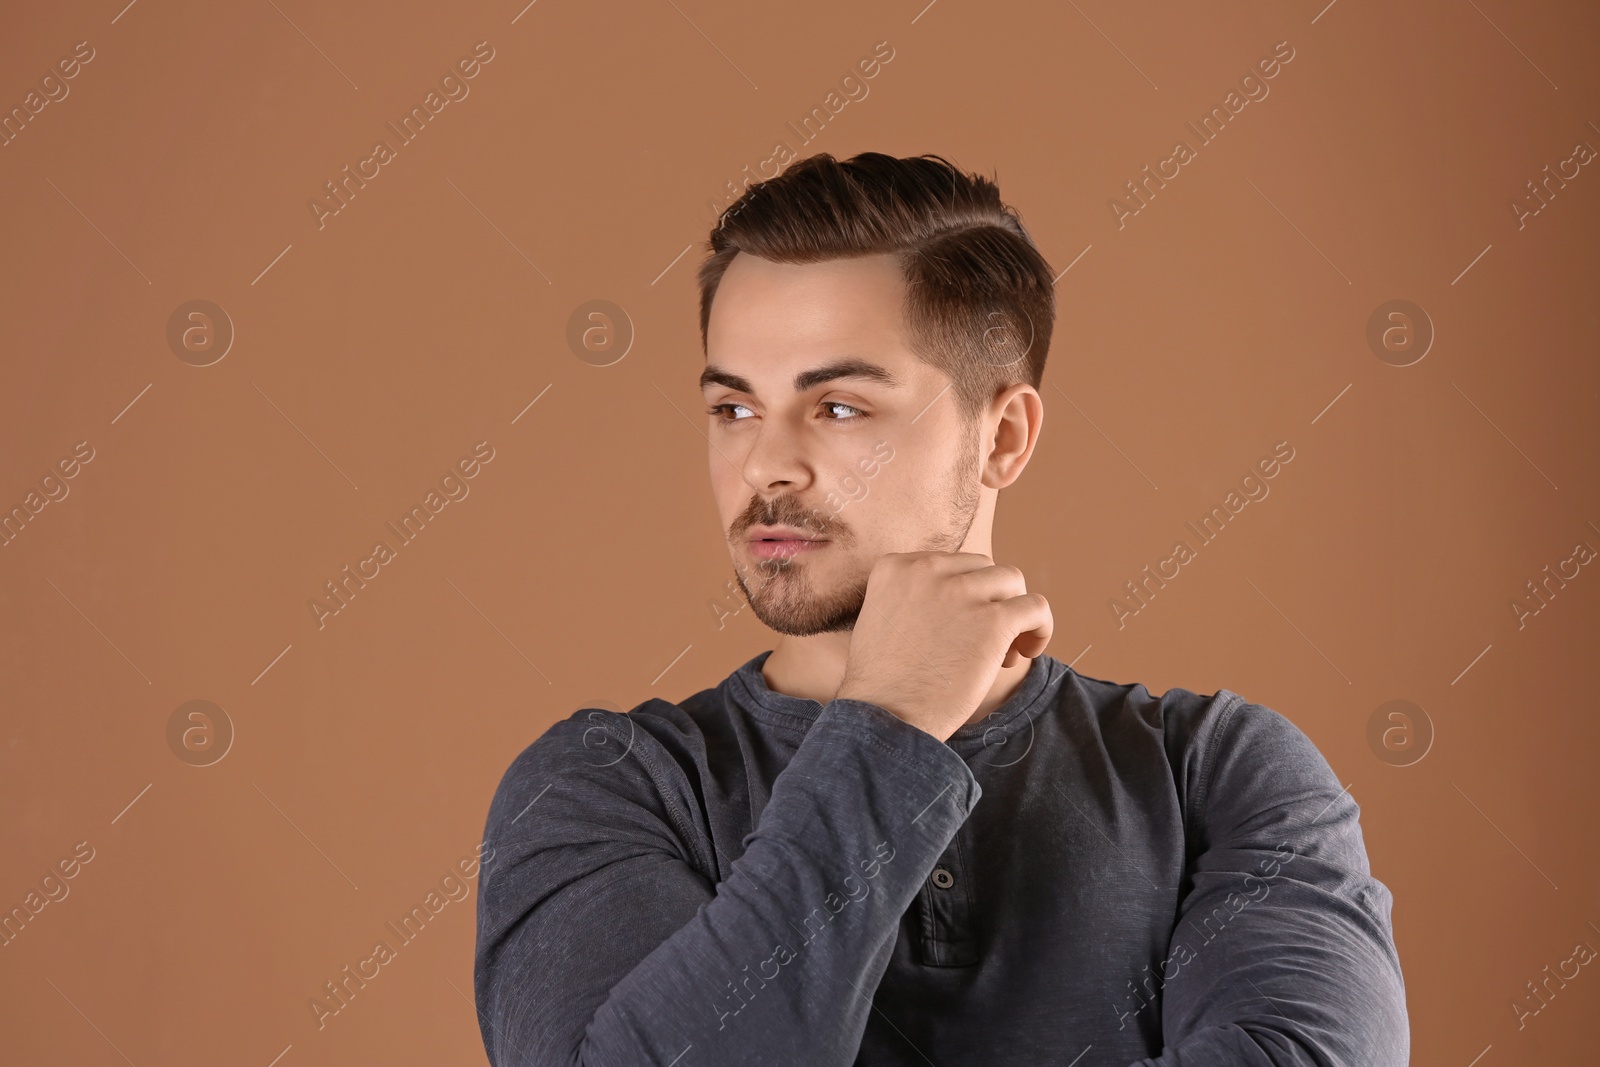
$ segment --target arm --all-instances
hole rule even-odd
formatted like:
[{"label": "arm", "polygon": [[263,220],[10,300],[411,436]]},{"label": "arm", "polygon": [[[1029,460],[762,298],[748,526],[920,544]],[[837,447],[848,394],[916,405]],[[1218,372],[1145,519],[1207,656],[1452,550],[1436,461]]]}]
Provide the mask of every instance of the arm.
[{"label": "arm", "polygon": [[773,787],[769,801],[727,878],[714,886],[691,860],[695,846],[689,818],[663,786],[675,769],[653,738],[625,716],[595,712],[558,723],[513,761],[491,803],[486,835],[495,855],[480,883],[474,987],[486,1049],[494,1067],[665,1067],[679,1059],[697,1066],[775,1064],[803,1048],[809,1065],[847,1067],[854,1061],[877,984],[887,966],[903,913],[982,793],[963,759],[933,736],[864,701],[834,700],[825,707]]},{"label": "arm", "polygon": [[1409,1057],[1409,1033],[1403,979],[1391,929],[1392,895],[1371,873],[1354,802],[1310,739],[1281,714],[1230,694],[1205,745],[1189,818],[1198,856],[1191,889],[1182,902],[1162,975],[1163,1053],[1131,1067],[1405,1067]]}]

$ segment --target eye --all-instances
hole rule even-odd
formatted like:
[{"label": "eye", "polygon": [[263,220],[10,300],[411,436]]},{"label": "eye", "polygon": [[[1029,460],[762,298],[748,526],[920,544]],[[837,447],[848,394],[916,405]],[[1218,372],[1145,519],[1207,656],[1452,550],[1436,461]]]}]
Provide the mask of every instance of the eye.
[{"label": "eye", "polygon": [[[842,408],[855,414],[843,416],[828,416],[825,421],[852,421],[869,417],[860,409],[842,402],[824,401],[820,406],[824,408]],[[746,417],[729,416],[721,413],[737,408],[750,411],[746,406],[732,403],[725,403],[711,406],[706,409],[708,415],[718,416],[717,421],[727,423],[738,421],[747,421]]]},{"label": "eye", "polygon": [[859,409],[842,402],[824,401],[822,405],[825,408],[844,408],[855,413],[855,415],[844,418],[833,418],[828,421],[852,421],[857,418],[863,418],[867,417],[865,413]]}]

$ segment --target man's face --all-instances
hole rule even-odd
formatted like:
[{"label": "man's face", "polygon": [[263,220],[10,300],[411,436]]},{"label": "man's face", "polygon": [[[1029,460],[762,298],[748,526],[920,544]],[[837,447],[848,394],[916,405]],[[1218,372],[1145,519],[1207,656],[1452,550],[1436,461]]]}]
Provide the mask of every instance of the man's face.
[{"label": "man's face", "polygon": [[[962,426],[948,376],[918,360],[908,347],[903,321],[904,282],[893,256],[881,255],[798,265],[777,263],[741,253],[733,259],[718,287],[707,329],[707,371],[702,383],[707,409],[711,483],[740,586],[760,621],[780,633],[796,636],[851,629],[862,607],[868,576],[876,557],[889,552],[961,550],[980,502],[976,429]],[[873,366],[893,377],[894,385],[860,372]],[[756,542],[762,535],[808,539]],[[751,529],[761,525],[792,528],[776,533]]]}]

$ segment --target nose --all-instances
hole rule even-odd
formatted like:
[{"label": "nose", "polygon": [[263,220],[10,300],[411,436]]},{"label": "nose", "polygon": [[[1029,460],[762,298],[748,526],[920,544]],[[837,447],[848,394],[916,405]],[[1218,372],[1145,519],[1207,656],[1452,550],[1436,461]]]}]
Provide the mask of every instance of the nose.
[{"label": "nose", "polygon": [[801,493],[811,486],[814,476],[810,460],[804,452],[800,435],[776,416],[764,419],[742,459],[740,465],[743,480],[763,499],[782,492]]}]

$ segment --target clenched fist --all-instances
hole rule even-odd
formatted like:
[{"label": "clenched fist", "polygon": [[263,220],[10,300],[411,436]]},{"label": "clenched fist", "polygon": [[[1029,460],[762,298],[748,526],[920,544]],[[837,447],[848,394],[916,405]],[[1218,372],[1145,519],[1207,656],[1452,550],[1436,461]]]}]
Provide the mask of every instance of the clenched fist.
[{"label": "clenched fist", "polygon": [[1053,633],[1053,618],[1045,596],[1026,592],[1024,576],[1016,566],[995,564],[987,555],[964,552],[885,553],[874,564],[852,636],[845,672],[835,698],[868,701],[944,741],[969,720],[990,690],[1001,668],[1042,653]]}]

